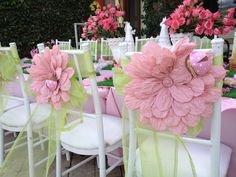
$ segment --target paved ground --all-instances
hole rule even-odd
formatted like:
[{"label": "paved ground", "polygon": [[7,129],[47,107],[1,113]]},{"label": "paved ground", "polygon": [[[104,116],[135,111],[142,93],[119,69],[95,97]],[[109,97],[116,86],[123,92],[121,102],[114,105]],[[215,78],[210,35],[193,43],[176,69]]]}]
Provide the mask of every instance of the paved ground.
[{"label": "paved ground", "polygon": [[[28,168],[27,146],[24,146],[13,152],[7,161],[6,170],[4,174],[0,174],[0,177],[28,177],[28,172],[27,168]],[[99,177],[99,172],[97,167],[96,160],[93,160],[72,172],[68,175],[65,177]],[[34,157],[36,162],[40,160],[42,157],[46,157],[47,153],[47,151],[42,151],[39,146],[38,148],[34,150],[36,155]],[[123,172],[123,168],[122,167],[118,167],[112,171],[107,177],[122,177]],[[41,171],[45,171],[45,164],[40,166],[38,167],[40,168],[36,168],[36,177],[43,177],[45,176],[43,172]],[[87,157],[86,156],[74,155],[73,156],[72,164],[75,164],[80,161]],[[65,160],[65,155],[63,155],[62,158],[62,169],[65,170],[70,164],[70,162]],[[54,162],[52,166],[50,169],[49,173],[49,177],[55,177],[55,164]],[[14,139],[12,135],[8,135],[5,139],[6,142],[8,142],[13,139]]]}]

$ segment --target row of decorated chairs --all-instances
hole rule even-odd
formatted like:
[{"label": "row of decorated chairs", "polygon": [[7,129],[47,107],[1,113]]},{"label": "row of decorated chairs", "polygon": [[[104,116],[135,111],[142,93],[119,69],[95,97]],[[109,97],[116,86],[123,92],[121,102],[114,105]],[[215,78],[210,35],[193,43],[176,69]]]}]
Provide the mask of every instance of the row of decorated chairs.
[{"label": "row of decorated chairs", "polygon": [[[56,177],[60,177],[66,175],[87,162],[97,157],[99,160],[99,176],[104,177],[113,169],[121,163],[123,159],[110,153],[117,148],[122,146],[122,121],[120,118],[104,114],[102,114],[97,85],[95,75],[89,75],[90,83],[91,87],[89,92],[91,93],[95,110],[95,114],[89,114],[83,113],[83,121],[70,129],[60,133],[60,142],[56,149]],[[48,160],[48,157],[38,162],[34,161],[35,146],[41,145],[42,150],[48,136],[39,131],[44,126],[52,106],[48,104],[39,106],[35,103],[31,103],[27,91],[24,77],[20,65],[17,68],[17,81],[19,82],[23,97],[10,97],[1,93],[2,97],[7,98],[7,105],[0,117],[1,130],[0,153],[0,165],[3,165],[4,149],[4,137],[3,130],[19,132],[23,130],[27,133],[28,156],[29,162],[29,177],[35,177],[35,168],[44,162]],[[220,143],[220,127],[221,117],[220,100],[214,106],[212,121],[212,128],[210,141],[196,138],[183,138],[192,158],[190,161],[196,166],[188,169],[175,167],[174,170],[175,175],[181,177],[190,176],[186,170],[196,170],[197,176],[202,177],[225,177],[229,166],[229,161],[231,154],[231,149],[225,145]],[[161,164],[158,160],[158,156],[152,157],[158,150],[157,144],[161,141],[157,137],[161,137],[168,140],[174,138],[163,133],[156,135],[154,131],[145,130],[145,127],[137,127],[136,122],[136,115],[134,111],[128,109],[128,119],[126,123],[125,135],[130,134],[124,139],[128,141],[128,148],[125,161],[128,166],[126,173],[128,177],[140,176],[147,177],[143,173],[142,163],[148,163],[144,164],[148,170],[149,177],[154,177],[158,175],[152,172],[159,170],[160,174],[168,171],[168,164]],[[82,82],[84,65],[79,61],[83,60],[90,61],[88,51],[91,47],[87,44],[83,46],[83,50],[64,50],[70,57],[79,79],[80,84]],[[64,150],[78,154],[89,156],[88,158],[67,170],[61,169],[61,156],[62,152],[61,145]],[[19,58],[15,44],[10,44],[10,47],[1,47],[0,50],[6,59]],[[219,39],[215,39],[212,44],[212,51],[215,58],[223,57],[223,40]],[[80,110],[74,109],[68,109],[68,117],[73,119],[77,122],[81,118],[81,114]],[[139,152],[143,150],[143,146],[150,147],[155,149],[143,153],[149,156],[150,162],[142,162]],[[181,162],[185,163],[187,160],[180,157],[183,152],[178,152],[178,148],[174,159],[166,159],[169,164],[174,161],[181,165]],[[107,154],[118,160],[112,166],[106,169],[105,157]],[[141,131],[143,133],[144,139],[141,144],[137,141]],[[33,134],[35,131],[39,132],[39,138],[34,141]],[[150,161],[159,164],[158,168],[154,170]],[[12,98],[18,101],[12,107],[9,102]],[[153,141],[149,145],[149,140]],[[152,151],[154,154],[148,154]],[[21,104],[17,103],[21,100]],[[152,140],[153,134],[155,138]]]}]

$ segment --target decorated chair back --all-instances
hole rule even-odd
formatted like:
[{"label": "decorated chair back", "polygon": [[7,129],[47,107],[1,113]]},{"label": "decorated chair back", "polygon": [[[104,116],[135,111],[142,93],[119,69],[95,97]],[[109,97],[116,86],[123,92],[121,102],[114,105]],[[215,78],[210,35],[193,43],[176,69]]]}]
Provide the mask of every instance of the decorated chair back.
[{"label": "decorated chair back", "polygon": [[80,49],[83,50],[83,46],[84,44],[88,44],[90,49],[91,54],[93,57],[94,61],[97,61],[98,59],[98,41],[96,40],[84,40],[80,39]]},{"label": "decorated chair back", "polygon": [[[184,144],[188,143],[206,145],[210,147],[210,177],[220,177],[220,150],[221,116],[221,101],[220,97],[224,70],[222,66],[223,62],[223,39],[219,38],[211,40],[212,49],[204,50],[193,50],[193,54],[189,52],[190,56],[189,61],[193,67],[185,71],[192,73],[193,80],[190,82],[193,83],[201,74],[202,78],[204,74],[199,72],[199,66],[195,58],[202,57],[198,54],[202,52],[206,54],[201,61],[208,61],[205,57],[213,53],[213,62],[215,66],[210,65],[213,68],[207,71],[215,77],[210,93],[208,89],[210,85],[209,81],[205,81],[205,96],[197,98],[200,92],[196,95],[192,101],[193,104],[188,118],[187,114],[189,107],[181,103],[182,106],[177,108],[174,102],[184,100],[181,92],[178,93],[178,85],[170,93],[173,97],[173,101],[163,98],[170,94],[167,88],[171,88],[173,83],[181,80],[173,80],[171,81],[169,77],[164,79],[161,83],[165,86],[161,89],[159,81],[162,76],[160,72],[159,76],[151,73],[154,63],[150,61],[145,60],[144,55],[150,56],[160,53],[160,51],[151,52],[151,50],[155,50],[153,46],[147,46],[141,51],[144,52],[142,57],[137,56],[131,56],[131,62],[125,68],[126,72],[131,79],[124,91],[126,107],[128,107],[129,127],[128,160],[127,167],[128,177],[133,177],[135,170],[135,164],[142,169],[142,176],[156,177],[173,176],[180,177],[182,173],[183,169],[187,171],[186,176],[196,176],[195,168],[190,154]],[[210,140],[205,140],[182,135],[192,134],[196,135],[201,129],[202,118],[198,114],[208,116],[212,114],[211,129],[211,135]],[[162,49],[158,48],[164,52],[160,55],[169,55],[169,57],[165,57],[162,64],[160,59],[160,65],[156,69],[160,68],[161,72],[173,65],[168,61],[172,54],[167,52],[168,49]],[[174,47],[175,54],[181,56],[188,57],[185,53],[195,48],[189,43],[189,48]],[[173,70],[174,75],[169,76],[179,78],[177,70]],[[202,110],[206,108],[208,104],[212,104],[213,108],[211,113],[211,106],[203,112]],[[185,61],[181,64],[175,64],[178,68],[186,65]],[[214,99],[208,97],[210,94],[217,95]],[[144,67],[146,71],[140,70],[139,65]],[[200,67],[200,70],[206,74],[206,70]],[[156,95],[154,100],[152,100],[152,93]],[[138,153],[140,153],[139,159],[136,158]],[[160,97],[162,91],[165,96]],[[210,64],[201,63],[201,66]],[[186,72],[182,69],[181,75]],[[180,115],[186,116],[183,120]],[[213,73],[217,70],[219,75]],[[218,89],[214,87],[215,82],[219,82],[215,85]],[[141,159],[141,164],[136,163]],[[181,90],[187,94],[187,91]],[[163,117],[161,120],[157,117]],[[152,74],[153,78],[149,78]],[[196,89],[195,85],[192,89]],[[156,60],[159,58],[156,55]],[[193,62],[191,57],[194,57]],[[155,89],[158,93],[155,94]],[[194,66],[198,65],[198,68]]]},{"label": "decorated chair back", "polygon": [[71,48],[71,39],[70,39],[67,41],[60,41],[56,39],[56,45],[59,45],[61,50],[70,50]]},{"label": "decorated chair back", "polygon": [[[20,64],[20,60],[17,49],[16,44],[17,43],[12,43],[8,44],[11,46],[7,47],[0,47],[0,51],[1,59],[0,64],[2,68],[1,70],[3,79],[2,81],[0,79],[0,82],[2,82],[7,81],[5,82],[15,81],[19,83],[21,92],[23,97],[11,96],[10,97],[8,92],[6,96],[2,91],[2,96],[6,98],[6,100],[9,99],[18,100],[23,101],[25,105],[27,108],[27,115],[30,116],[29,98],[26,91],[27,90],[26,88],[25,81],[22,68]],[[5,86],[7,85],[1,84],[1,87]],[[4,68],[8,70],[4,71]],[[5,88],[1,88],[0,89],[4,89]],[[1,79],[2,79],[1,77],[0,78]]]},{"label": "decorated chair back", "polygon": [[108,41],[103,38],[101,38],[101,60],[106,60],[108,58],[112,57],[112,52],[108,44]]},{"label": "decorated chair back", "polygon": [[135,40],[135,52],[139,52],[144,45],[149,41],[153,41],[158,42],[159,38],[159,36],[158,36],[155,38],[152,37],[148,38],[141,38],[139,39],[136,35]]}]

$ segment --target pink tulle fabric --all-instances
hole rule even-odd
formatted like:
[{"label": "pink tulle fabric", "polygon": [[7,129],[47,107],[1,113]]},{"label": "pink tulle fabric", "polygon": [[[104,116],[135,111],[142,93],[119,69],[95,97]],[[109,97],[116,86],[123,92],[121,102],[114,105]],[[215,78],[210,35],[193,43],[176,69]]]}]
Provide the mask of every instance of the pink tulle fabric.
[{"label": "pink tulle fabric", "polygon": [[142,54],[134,54],[131,58],[130,64],[126,67],[125,71],[131,80],[125,88],[125,102],[129,109],[140,111],[140,121],[143,123],[148,124],[160,131],[170,131],[176,134],[181,135],[187,133],[188,129],[196,126],[199,124],[201,117],[211,117],[213,105],[213,103],[217,101],[221,95],[221,90],[215,89],[215,83],[221,80],[225,75],[225,71],[223,67],[219,66],[211,66],[207,72],[201,75],[194,77],[186,66],[186,61],[189,57],[190,54],[196,46],[194,43],[190,43],[187,39],[182,39],[175,44],[171,49],[162,48],[154,42],[150,41],[142,48]]},{"label": "pink tulle fabric", "polygon": [[54,45],[52,50],[46,47],[44,55],[36,54],[33,59],[33,64],[29,71],[31,77],[33,82],[32,81],[31,87],[32,91],[36,94],[36,101],[39,103],[52,103],[56,109],[60,109],[63,102],[67,102],[70,100],[69,91],[71,87],[71,83],[70,79],[71,79],[74,73],[73,68],[67,67],[68,61],[68,54],[60,52],[58,45]]}]

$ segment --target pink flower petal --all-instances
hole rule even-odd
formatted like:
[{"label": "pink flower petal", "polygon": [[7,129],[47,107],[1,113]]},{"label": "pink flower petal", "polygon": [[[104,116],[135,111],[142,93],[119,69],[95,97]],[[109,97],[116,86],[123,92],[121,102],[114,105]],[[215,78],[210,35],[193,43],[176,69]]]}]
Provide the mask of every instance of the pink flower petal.
[{"label": "pink flower petal", "polygon": [[189,104],[190,112],[192,115],[200,116],[204,111],[206,107],[204,100],[200,97],[197,97],[192,100],[191,101]]},{"label": "pink flower petal", "polygon": [[224,79],[222,78],[224,78],[226,73],[225,69],[221,66],[212,66],[211,70],[210,71],[211,74],[215,77],[216,81],[220,81]]},{"label": "pink flower petal", "polygon": [[190,108],[189,108],[188,104],[184,103],[181,103],[175,100],[174,100],[172,105],[172,109],[175,115],[180,117],[185,116],[190,112]]},{"label": "pink flower petal", "polygon": [[173,101],[173,99],[170,94],[169,90],[165,88],[162,88],[157,94],[153,104],[152,109],[153,115],[157,117],[162,118],[166,117],[168,113],[170,108]]},{"label": "pink flower petal", "polygon": [[198,78],[193,78],[195,79],[192,79],[190,83],[188,85],[193,91],[193,95],[196,97],[201,95],[202,93],[203,95],[204,89],[204,81],[203,83],[202,79]]},{"label": "pink flower petal", "polygon": [[142,103],[142,100],[140,100],[133,96],[129,95],[125,95],[125,99],[124,100],[127,107],[132,110],[135,110],[139,108],[141,103]]},{"label": "pink flower petal", "polygon": [[213,105],[211,104],[206,104],[206,107],[203,113],[202,114],[203,117],[207,118],[211,118],[212,117],[213,109]]},{"label": "pink flower petal", "polygon": [[68,93],[66,92],[61,92],[60,94],[62,99],[63,99],[64,102],[68,102],[70,99],[70,97]]},{"label": "pink flower petal", "polygon": [[60,67],[56,68],[56,78],[59,79],[60,79],[62,72],[62,68],[58,68]]},{"label": "pink flower petal", "polygon": [[187,133],[188,129],[188,128],[181,120],[178,125],[173,127],[171,127],[169,128],[171,132],[172,132],[178,135],[182,135]]},{"label": "pink flower petal", "polygon": [[151,118],[150,121],[150,122],[152,126],[153,127],[158,130],[160,131],[164,131],[166,129],[166,125],[164,121],[165,120],[160,119],[153,117],[155,118]]},{"label": "pink flower petal", "polygon": [[177,86],[173,86],[169,88],[171,94],[174,99],[179,102],[184,103],[188,102],[193,98],[193,94],[194,94],[191,88],[188,87],[184,85],[181,85]]},{"label": "pink flower petal", "polygon": [[199,124],[199,123],[201,119],[201,117],[199,116],[197,116],[189,114],[188,115],[183,117],[182,119],[183,123],[187,125],[189,127],[193,127]]},{"label": "pink flower petal", "polygon": [[152,111],[152,106],[154,103],[154,97],[149,97],[149,99],[144,100],[140,105],[140,112],[143,117],[151,117],[153,116]]},{"label": "pink flower petal", "polygon": [[172,109],[168,112],[170,113],[168,115],[164,120],[165,122],[168,127],[173,127],[178,125],[181,119],[181,117],[177,116]]}]

